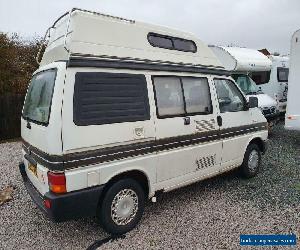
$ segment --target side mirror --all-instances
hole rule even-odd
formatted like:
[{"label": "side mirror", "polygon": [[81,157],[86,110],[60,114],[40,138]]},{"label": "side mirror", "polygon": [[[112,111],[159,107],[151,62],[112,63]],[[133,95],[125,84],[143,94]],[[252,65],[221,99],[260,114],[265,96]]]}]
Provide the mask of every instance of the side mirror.
[{"label": "side mirror", "polygon": [[249,97],[248,107],[250,108],[254,108],[258,107],[258,98],[256,97]]}]

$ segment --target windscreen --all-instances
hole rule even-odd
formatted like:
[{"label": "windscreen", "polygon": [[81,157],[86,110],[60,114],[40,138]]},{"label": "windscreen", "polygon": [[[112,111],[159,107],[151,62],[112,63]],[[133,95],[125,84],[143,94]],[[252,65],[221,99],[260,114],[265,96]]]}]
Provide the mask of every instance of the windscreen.
[{"label": "windscreen", "polygon": [[243,92],[244,94],[249,95],[255,95],[259,92],[259,88],[258,87],[255,83],[249,76],[245,75],[233,75],[233,77],[240,88]]},{"label": "windscreen", "polygon": [[56,69],[52,69],[45,71],[41,72],[34,75],[30,83],[26,97],[25,101],[22,115],[24,119],[40,124],[47,125],[49,121],[51,103],[54,86],[56,75]]}]

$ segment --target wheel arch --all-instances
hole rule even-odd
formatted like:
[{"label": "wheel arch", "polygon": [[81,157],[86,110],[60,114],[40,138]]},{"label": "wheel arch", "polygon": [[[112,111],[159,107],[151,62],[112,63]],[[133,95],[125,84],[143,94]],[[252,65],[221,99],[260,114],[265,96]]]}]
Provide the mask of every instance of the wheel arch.
[{"label": "wheel arch", "polygon": [[251,144],[256,144],[259,148],[262,154],[264,154],[266,152],[267,146],[265,141],[260,137],[254,137],[253,139],[252,137],[244,151],[245,152],[247,147]]},{"label": "wheel arch", "polygon": [[150,197],[151,193],[151,189],[150,180],[146,173],[143,170],[139,169],[129,169],[131,170],[127,170],[120,172],[116,173],[114,176],[110,177],[108,181],[105,185],[101,196],[100,199],[101,200],[109,188],[116,182],[122,179],[129,178],[133,179],[139,183],[143,189],[145,193],[145,197]]}]

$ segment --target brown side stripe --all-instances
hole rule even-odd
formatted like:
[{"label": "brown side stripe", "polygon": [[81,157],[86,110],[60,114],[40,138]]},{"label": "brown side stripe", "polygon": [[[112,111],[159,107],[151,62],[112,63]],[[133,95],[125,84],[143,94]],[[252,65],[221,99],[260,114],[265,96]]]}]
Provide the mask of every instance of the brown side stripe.
[{"label": "brown side stripe", "polygon": [[145,142],[141,143],[137,143],[100,149],[68,154],[59,156],[60,155],[49,155],[32,146],[23,140],[23,148],[27,154],[37,162],[53,171],[61,171],[87,165],[105,162],[152,153],[188,146],[195,145],[212,141],[238,136],[267,129],[266,122],[253,125],[249,125],[232,128],[199,133],[191,135],[181,136]]}]

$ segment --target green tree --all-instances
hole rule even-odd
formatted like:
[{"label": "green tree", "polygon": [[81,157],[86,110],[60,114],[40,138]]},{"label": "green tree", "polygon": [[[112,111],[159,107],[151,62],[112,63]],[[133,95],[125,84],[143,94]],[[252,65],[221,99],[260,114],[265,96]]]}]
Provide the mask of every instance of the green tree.
[{"label": "green tree", "polygon": [[0,32],[0,95],[4,95],[5,93],[24,94],[26,93],[26,90],[31,77],[32,73],[37,69],[38,65],[35,60],[35,57],[38,51],[40,44],[40,39],[33,39],[30,41],[25,41],[16,34],[10,35]]}]

